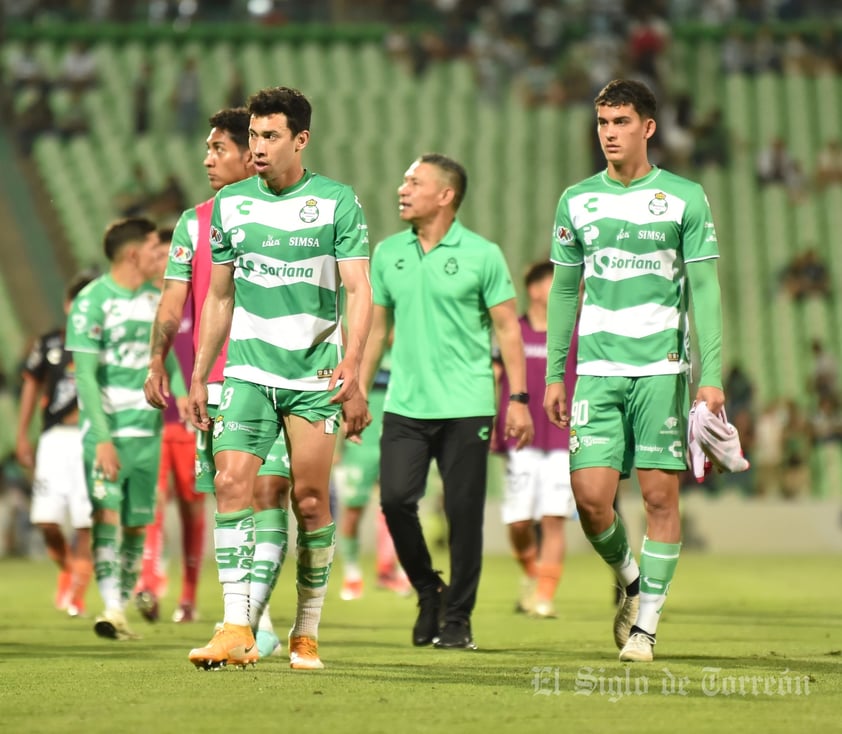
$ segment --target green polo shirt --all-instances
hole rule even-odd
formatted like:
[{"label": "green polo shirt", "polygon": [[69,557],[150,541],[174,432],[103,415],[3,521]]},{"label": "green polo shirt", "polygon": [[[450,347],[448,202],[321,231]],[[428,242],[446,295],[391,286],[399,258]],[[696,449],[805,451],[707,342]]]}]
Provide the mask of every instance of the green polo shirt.
[{"label": "green polo shirt", "polygon": [[488,311],[492,307],[516,296],[507,265],[500,247],[454,221],[444,238],[428,253],[424,254],[415,232],[410,229],[387,238],[375,249],[371,266],[374,303],[394,311],[395,336],[391,354],[391,375],[385,401],[385,411],[416,419],[438,419],[495,415],[494,381],[491,360],[491,321]]}]

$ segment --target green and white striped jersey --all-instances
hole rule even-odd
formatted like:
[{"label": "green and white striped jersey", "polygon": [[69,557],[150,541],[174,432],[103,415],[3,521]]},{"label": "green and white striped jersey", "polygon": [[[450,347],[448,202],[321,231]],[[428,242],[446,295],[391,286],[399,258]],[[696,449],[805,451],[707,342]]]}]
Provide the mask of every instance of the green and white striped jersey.
[{"label": "green and white striped jersey", "polygon": [[556,215],[550,259],[561,266],[584,266],[585,295],[579,324],[578,375],[635,376],[684,373],[690,369],[688,302],[685,263],[718,257],[717,238],[711,212],[701,185],[655,167],[645,176],[630,183],[627,187],[602,172],[567,189],[560,198]]},{"label": "green and white striped jersey", "polygon": [[[109,274],[104,274],[87,285],[74,300],[67,320],[66,349],[76,352],[99,354],[97,378],[104,411],[112,438],[150,437],[160,435],[162,423],[162,412],[150,406],[145,399],[143,388],[150,357],[150,334],[161,292],[148,282],[132,292],[118,285]],[[83,436],[90,424],[86,414],[86,405],[80,404]]]},{"label": "green and white striped jersey", "polygon": [[338,261],[369,258],[368,232],[362,208],[351,187],[308,171],[298,183],[276,195],[256,176],[224,187],[215,197],[211,223],[211,249],[214,264],[233,263],[235,296],[225,375],[264,386],[307,391],[325,390],[334,369],[342,358],[342,336],[340,324]]}]

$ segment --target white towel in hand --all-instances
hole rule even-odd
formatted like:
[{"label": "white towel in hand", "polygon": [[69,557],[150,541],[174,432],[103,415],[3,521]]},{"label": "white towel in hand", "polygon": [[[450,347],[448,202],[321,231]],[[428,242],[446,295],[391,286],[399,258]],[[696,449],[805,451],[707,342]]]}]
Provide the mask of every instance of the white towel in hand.
[{"label": "white towel in hand", "polygon": [[719,472],[742,472],[747,470],[750,465],[743,455],[737,429],[728,421],[724,408],[716,416],[708,409],[705,401],[693,404],[690,411],[688,425],[688,446],[692,470],[697,481],[701,482],[710,469],[714,468]]}]

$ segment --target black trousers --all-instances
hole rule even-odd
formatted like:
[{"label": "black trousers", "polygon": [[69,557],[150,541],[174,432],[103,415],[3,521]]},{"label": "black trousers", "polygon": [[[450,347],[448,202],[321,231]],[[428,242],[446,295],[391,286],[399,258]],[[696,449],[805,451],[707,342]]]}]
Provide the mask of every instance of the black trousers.
[{"label": "black trousers", "polygon": [[414,588],[422,595],[439,584],[419,520],[418,503],[424,495],[431,460],[435,459],[443,481],[445,514],[447,519],[451,574],[444,621],[469,621],[475,604],[482,563],[484,514],[487,478],[487,463],[493,418],[487,417],[424,420],[408,418],[388,412],[384,414],[381,438],[380,479],[381,505],[398,557]]}]

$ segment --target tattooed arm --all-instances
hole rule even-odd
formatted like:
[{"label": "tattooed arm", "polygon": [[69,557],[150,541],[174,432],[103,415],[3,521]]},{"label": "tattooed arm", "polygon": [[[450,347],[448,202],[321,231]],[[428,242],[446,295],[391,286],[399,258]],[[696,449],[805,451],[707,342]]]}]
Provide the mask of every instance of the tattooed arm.
[{"label": "tattooed arm", "polygon": [[150,338],[150,362],[144,386],[145,396],[150,405],[161,409],[165,408],[170,391],[169,377],[165,364],[166,359],[180,326],[183,311],[190,289],[190,282],[168,279],[164,283],[164,289],[158,307]]}]

